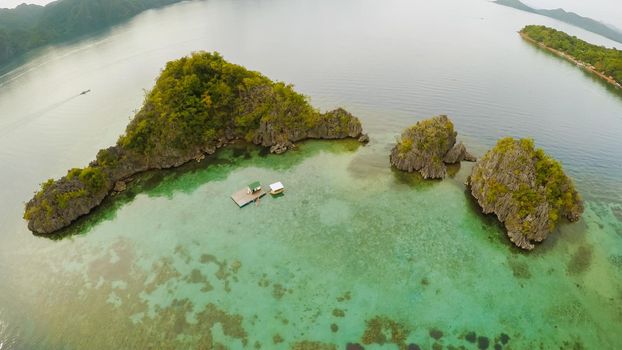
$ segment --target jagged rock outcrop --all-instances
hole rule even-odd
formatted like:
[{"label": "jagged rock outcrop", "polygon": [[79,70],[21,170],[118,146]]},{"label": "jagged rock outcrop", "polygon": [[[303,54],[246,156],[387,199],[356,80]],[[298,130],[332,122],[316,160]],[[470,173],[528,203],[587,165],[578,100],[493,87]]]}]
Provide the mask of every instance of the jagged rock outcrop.
[{"label": "jagged rock outcrop", "polygon": [[401,138],[393,149],[390,155],[390,161],[392,165],[401,170],[410,172],[419,171],[425,179],[444,178],[447,172],[446,164],[452,164],[464,161],[476,161],[475,157],[468,153],[462,142],[456,143],[457,132],[454,131],[453,124],[446,115],[441,115],[432,118],[417,122],[414,126],[407,128],[402,134]]},{"label": "jagged rock outcrop", "polygon": [[294,143],[306,139],[328,139],[359,138],[362,134],[362,126],[359,120],[341,107],[332,111],[318,115],[313,121],[313,126],[309,128],[307,125],[298,125],[290,126],[284,125],[278,121],[268,119],[260,122],[259,129],[255,131],[253,141],[255,144],[270,148],[271,153],[282,153],[293,147]]},{"label": "jagged rock outcrop", "polygon": [[173,149],[149,156],[123,148],[117,145],[99,151],[96,159],[83,169],[70,169],[67,175],[55,181],[50,180],[42,185],[41,189],[26,205],[24,218],[28,220],[28,229],[37,234],[49,234],[69,225],[78,218],[87,214],[101,203],[111,191],[119,192],[125,190],[125,180],[135,174],[149,170],[177,167],[205,154],[213,154],[217,149],[226,145],[219,142],[218,147],[208,148],[196,147],[186,151],[177,150]]},{"label": "jagged rock outcrop", "polygon": [[[240,138],[236,136],[227,141],[222,139],[213,146],[195,147],[188,150],[164,149],[160,152],[150,156],[126,150],[117,145],[100,151],[97,159],[89,164],[89,168],[98,169],[105,165],[102,175],[104,180],[102,187],[92,192],[77,176],[68,175],[43,187],[41,191],[27,203],[25,217],[28,221],[28,229],[38,234],[49,234],[67,226],[76,219],[86,214],[99,205],[111,191],[121,191],[125,189],[123,179],[147,170],[176,167],[195,159],[200,159],[206,154],[213,154],[218,149]],[[329,139],[358,138],[363,131],[359,120],[343,109],[338,109],[324,114],[313,129],[298,129],[290,130],[271,123],[264,123],[256,133],[255,144],[270,148],[271,153],[280,154],[292,148],[296,142],[306,139]]]},{"label": "jagged rock outcrop", "polygon": [[543,241],[556,227],[560,218],[564,217],[571,221],[578,221],[583,211],[583,204],[570,178],[565,175],[559,162],[551,158],[540,149],[535,149],[533,141],[529,139],[516,140],[511,138],[505,138],[498,141],[495,147],[486,153],[475,165],[470,176],[467,180],[471,193],[486,214],[494,213],[505,226],[510,240],[517,246],[528,251],[535,247],[534,243]]},{"label": "jagged rock outcrop", "polygon": [[51,232],[68,225],[77,218],[88,213],[104,199],[112,187],[108,184],[91,192],[86,185],[76,177],[65,176],[61,179],[52,183],[48,181],[48,185],[27,203],[25,217],[29,218],[28,227],[31,231],[44,233]]},{"label": "jagged rock outcrop", "polygon": [[365,133],[366,134],[361,134],[361,135],[358,140],[361,143],[366,144],[370,142],[370,140],[369,135]]},{"label": "jagged rock outcrop", "polygon": [[465,145],[460,141],[455,144],[446,154],[443,159],[443,162],[447,164],[454,164],[462,161],[466,161],[473,162],[477,159],[468,152]]},{"label": "jagged rock outcrop", "polygon": [[116,182],[113,188],[113,191],[118,192],[122,192],[126,190],[127,189],[127,185],[125,181],[121,180],[120,180]]},{"label": "jagged rock outcrop", "polygon": [[358,138],[363,133],[359,119],[341,108],[325,113],[320,113],[309,105],[305,97],[295,92],[291,86],[273,82],[260,74],[227,62],[217,53],[200,52],[169,63],[156,82],[156,86],[148,95],[143,106],[130,123],[116,145],[99,151],[95,160],[83,169],[73,169],[57,181],[48,180],[26,205],[24,216],[31,231],[38,234],[49,234],[61,229],[99,205],[112,190],[122,191],[125,179],[137,173],[152,169],[161,169],[179,166],[192,160],[198,160],[233,142],[247,141],[269,148],[272,153],[282,153],[294,147],[294,143],[306,139],[325,139]]}]

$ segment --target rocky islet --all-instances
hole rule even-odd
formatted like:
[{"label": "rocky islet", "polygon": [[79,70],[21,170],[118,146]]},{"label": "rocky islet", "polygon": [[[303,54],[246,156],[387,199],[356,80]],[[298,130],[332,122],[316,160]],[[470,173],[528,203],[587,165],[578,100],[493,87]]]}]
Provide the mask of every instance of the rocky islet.
[{"label": "rocky islet", "polygon": [[[535,148],[533,140],[527,139],[515,140],[511,138],[503,138],[476,163],[467,181],[470,192],[485,214],[494,214],[504,224],[509,238],[517,247],[527,250],[535,248],[535,243],[543,241],[556,227],[562,217],[572,222],[578,220],[583,210],[583,203],[570,178],[564,173],[560,163],[546,154],[543,150]],[[405,130],[391,152],[390,159],[391,165],[400,170],[410,172],[419,171],[424,179],[444,178],[446,174],[446,164],[452,164],[464,161],[476,161],[475,157],[470,154],[462,142],[456,142],[457,133],[451,121],[447,116],[442,115],[420,121]]]},{"label": "rocky islet", "polygon": [[451,120],[445,115],[442,115],[420,121],[405,130],[391,152],[390,159],[391,165],[400,170],[410,172],[419,171],[424,179],[443,179],[447,173],[446,164],[454,164],[463,161],[475,161],[475,157],[468,153],[462,142],[456,142],[457,133]]},{"label": "rocky islet", "polygon": [[517,247],[528,250],[535,248],[534,243],[543,241],[556,227],[562,217],[572,222],[577,221],[583,212],[583,203],[571,180],[564,172],[559,162],[549,156],[541,149],[536,149],[532,139],[515,139],[507,137],[502,139],[476,163],[467,182],[470,192],[486,214],[495,214],[505,227],[509,238]]}]

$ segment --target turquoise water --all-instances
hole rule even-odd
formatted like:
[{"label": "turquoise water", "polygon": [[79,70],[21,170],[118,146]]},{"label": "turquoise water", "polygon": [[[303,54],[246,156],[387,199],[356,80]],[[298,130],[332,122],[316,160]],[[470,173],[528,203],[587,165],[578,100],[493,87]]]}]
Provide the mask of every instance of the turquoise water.
[{"label": "turquoise water", "polygon": [[[366,349],[391,349],[417,343],[422,349],[459,347],[548,348],[618,349],[622,344],[622,192],[622,141],[622,95],[572,66],[521,41],[515,31],[526,23],[559,24],[481,1],[356,1],[297,1],[216,1],[184,3],[147,13],[109,31],[62,46],[45,48],[23,59],[0,77],[0,160],[3,165],[0,214],[0,349],[219,348],[328,348],[369,341]],[[324,110],[340,105],[360,116],[373,141],[366,147],[351,141],[301,143],[299,149],[276,157],[256,148],[240,146],[176,169],[138,175],[127,191],[109,199],[92,214],[51,239],[30,235],[21,216],[24,203],[42,180],[88,162],[100,148],[113,143],[165,61],[198,49],[219,50],[230,60],[292,83]],[[444,181],[429,181],[389,169],[388,153],[402,127],[437,113],[450,113],[463,140],[480,156],[500,135],[529,136],[564,163],[586,200],[586,213],[577,224],[565,224],[533,253],[525,254],[512,247],[495,218],[481,215],[462,184],[473,166],[466,162]],[[265,184],[281,180],[287,188],[285,195],[239,209],[228,196],[254,178]],[[89,95],[74,96],[90,87]]]},{"label": "turquoise water", "polygon": [[[285,348],[304,340],[338,344],[361,341],[368,321],[379,316],[393,320],[409,331],[407,341],[429,348],[436,342],[428,333],[432,328],[444,332],[438,344],[476,347],[464,338],[469,331],[490,338],[491,345],[505,332],[512,348],[552,347],[565,343],[612,349],[619,341],[616,331],[621,311],[619,278],[621,258],[611,246],[616,243],[613,218],[600,218],[590,204],[583,222],[567,226],[532,254],[523,254],[509,245],[496,221],[478,214],[462,185],[468,166],[446,181],[426,182],[414,175],[405,175],[364,161],[378,151],[376,147],[362,148],[355,142],[310,142],[283,156],[262,156],[255,148],[223,151],[215,158],[174,171],[149,173],[139,177],[130,190],[66,233],[70,236],[20,268],[17,274],[28,271],[28,277],[20,280],[33,292],[19,297],[24,306],[36,299],[44,309],[36,311],[38,323],[45,324],[41,336],[28,346],[55,347],[70,343],[71,347],[192,347],[212,341],[236,348],[261,344],[266,348]],[[284,181],[288,189],[284,197],[262,199],[258,205],[238,209],[226,195],[249,178]],[[284,342],[275,345],[273,338],[279,334]]]}]

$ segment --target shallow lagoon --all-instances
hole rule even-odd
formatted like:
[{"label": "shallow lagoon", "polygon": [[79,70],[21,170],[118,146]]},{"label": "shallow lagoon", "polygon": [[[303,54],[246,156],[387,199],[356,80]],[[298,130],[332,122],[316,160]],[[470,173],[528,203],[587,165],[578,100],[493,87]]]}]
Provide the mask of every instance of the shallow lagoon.
[{"label": "shallow lagoon", "polygon": [[[247,2],[210,1],[186,3],[147,13],[111,31],[63,46],[43,49],[0,78],[0,159],[4,165],[0,225],[0,342],[4,348],[188,348],[217,343],[232,348],[287,348],[320,342],[343,348],[347,342],[381,341],[391,342],[391,330],[400,345],[484,347],[502,343],[502,333],[509,337],[504,348],[617,348],[622,342],[617,328],[622,320],[622,161],[619,157],[622,107],[621,95],[563,61],[539,51],[521,41],[515,31],[524,24],[556,22],[478,1],[404,2],[317,2],[291,1]],[[42,180],[89,161],[100,147],[112,144],[141,100],[141,88],[149,88],[162,63],[196,49],[220,50],[226,58],[295,84],[324,110],[341,104],[360,116],[373,141],[365,148],[354,142],[306,142],[298,150],[277,157],[243,145],[181,168],[138,176],[128,191],[112,199],[55,240],[30,236],[21,218],[22,204]],[[448,113],[455,120],[461,138],[479,155],[500,135],[528,135],[562,161],[588,202],[581,222],[565,226],[536,251],[526,255],[511,247],[495,219],[481,215],[462,185],[472,166],[466,163],[448,180],[427,182],[415,176],[393,172],[388,165],[389,148],[402,127],[436,113]],[[252,179],[284,182],[288,192],[281,198],[264,197],[258,205],[239,209],[228,196]],[[93,92],[77,99],[71,95],[90,87]],[[391,348],[375,344],[365,348]]]},{"label": "shallow lagoon", "polygon": [[[524,254],[511,247],[494,219],[480,215],[461,185],[469,167],[465,166],[450,180],[425,182],[415,175],[405,175],[370,163],[377,146],[361,147],[354,141],[303,143],[299,150],[280,156],[262,155],[254,148],[221,151],[215,158],[170,171],[148,173],[138,177],[130,188],[64,234],[70,235],[36,259],[20,266],[21,271],[29,271],[28,278],[13,276],[32,291],[21,301],[37,300],[43,308],[35,311],[44,330],[31,346],[54,347],[69,343],[74,347],[167,347],[193,347],[213,341],[236,348],[261,344],[266,348],[287,348],[300,341],[319,341],[335,344],[361,342],[370,319],[393,320],[407,331],[403,344],[416,343],[428,349],[434,344],[476,347],[466,339],[469,331],[489,339],[491,346],[505,333],[512,348],[552,347],[558,344],[611,347],[619,341],[615,332],[620,315],[619,280],[607,278],[620,274],[620,257],[602,238],[615,239],[616,222],[605,222],[589,204],[585,221],[567,226],[532,254]],[[225,194],[251,177],[269,181],[281,179],[289,189],[282,198],[264,197],[258,204],[239,209]],[[444,332],[438,342],[428,334],[434,329]]]}]

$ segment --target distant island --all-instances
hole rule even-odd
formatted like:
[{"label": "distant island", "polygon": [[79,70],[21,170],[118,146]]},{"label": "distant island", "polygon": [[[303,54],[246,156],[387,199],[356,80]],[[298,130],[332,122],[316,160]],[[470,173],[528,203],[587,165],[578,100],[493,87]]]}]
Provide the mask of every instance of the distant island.
[{"label": "distant island", "polygon": [[575,37],[549,27],[533,25],[530,25],[523,28],[519,33],[524,39],[537,45],[557,55],[566,59],[580,67],[593,73],[618,88],[622,88],[622,51],[615,49],[611,49],[591,44]]},{"label": "distant island", "polygon": [[0,9],[0,66],[7,64],[11,59],[32,49],[48,44],[72,38],[105,28],[129,18],[145,10],[175,3],[182,0],[117,0],[113,1],[103,0],[58,0],[43,6],[31,4],[22,4],[13,9]]},{"label": "distant island", "polygon": [[49,179],[26,205],[24,215],[30,230],[37,234],[50,234],[68,225],[79,217],[88,213],[102,201],[113,189],[120,191],[125,188],[124,179],[145,170],[175,167],[194,159],[198,160],[233,142],[249,142],[269,148],[272,153],[281,153],[293,147],[293,142],[309,139],[359,138],[365,143],[360,120],[341,108],[323,114],[312,107],[304,96],[294,91],[291,85],[272,81],[259,73],[225,61],[218,53],[199,52],[168,63],[151,91],[146,95],[144,103],[115,145],[99,151],[95,159],[87,167],[70,169],[65,176],[57,180]]},{"label": "distant island", "polygon": [[553,18],[603,36],[617,42],[622,43],[622,31],[590,18],[581,16],[575,13],[566,11],[560,8],[551,10],[543,9],[535,9],[526,5],[518,0],[496,0],[495,3],[528,12],[537,14],[548,17]]}]

